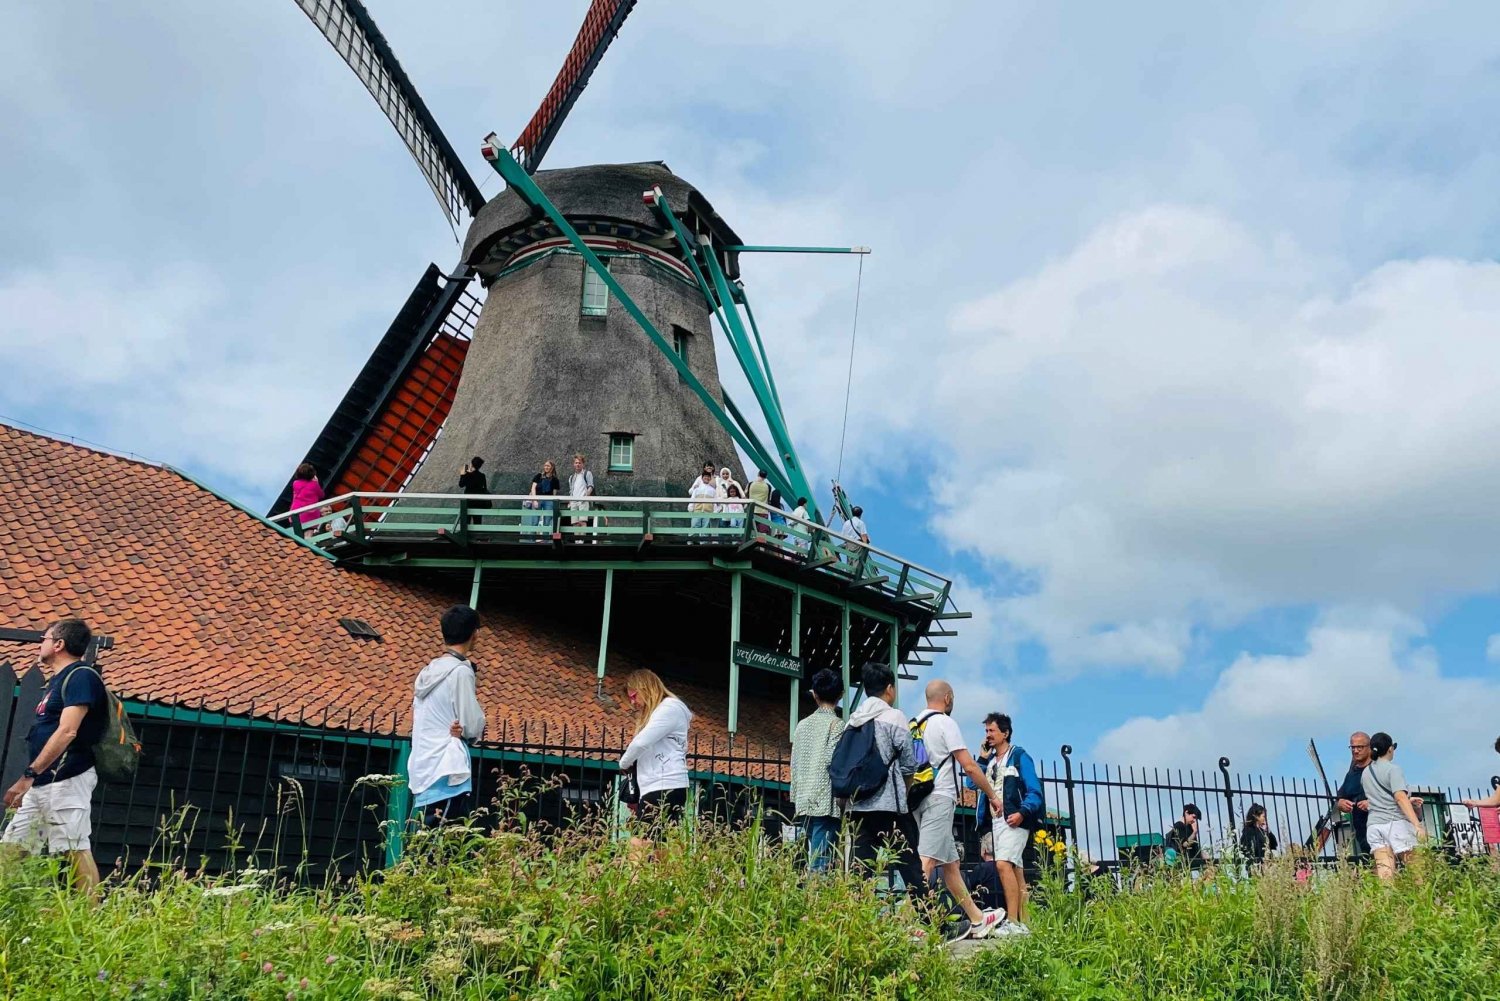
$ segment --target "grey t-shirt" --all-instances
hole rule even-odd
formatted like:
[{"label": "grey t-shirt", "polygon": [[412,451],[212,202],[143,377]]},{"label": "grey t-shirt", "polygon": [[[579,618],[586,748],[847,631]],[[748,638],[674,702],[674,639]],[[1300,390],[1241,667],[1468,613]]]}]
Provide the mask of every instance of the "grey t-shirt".
[{"label": "grey t-shirt", "polygon": [[1396,801],[1394,793],[1408,790],[1401,768],[1388,758],[1373,760],[1365,769],[1361,777],[1362,788],[1369,803],[1368,825],[1376,825],[1406,820]]}]

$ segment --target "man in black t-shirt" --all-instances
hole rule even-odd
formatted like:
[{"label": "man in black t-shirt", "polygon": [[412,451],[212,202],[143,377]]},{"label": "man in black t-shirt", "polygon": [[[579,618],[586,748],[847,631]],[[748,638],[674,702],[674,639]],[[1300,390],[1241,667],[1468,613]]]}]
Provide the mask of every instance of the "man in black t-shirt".
[{"label": "man in black t-shirt", "polygon": [[1337,791],[1338,809],[1349,816],[1353,835],[1352,860],[1357,864],[1366,862],[1372,857],[1366,835],[1369,805],[1363,791],[1362,776],[1365,768],[1371,761],[1370,736],[1363,732],[1354,732],[1350,738],[1351,765]]},{"label": "man in black t-shirt", "polygon": [[91,852],[91,799],[97,781],[92,750],[107,724],[108,697],[97,671],[82,662],[93,636],[85,622],[71,617],[50,624],[41,638],[37,661],[52,675],[27,738],[29,763],[21,777],[4,794],[4,805],[17,811],[0,837],[0,846],[25,853],[43,849],[70,855],[74,885],[92,892],[100,877]]},{"label": "man in black t-shirt", "polygon": [[[490,493],[486,475],[481,472],[484,462],[483,457],[475,456],[463,467],[459,479],[460,490],[466,495],[481,495]],[[467,523],[472,526],[481,523],[478,515],[473,513],[476,509],[489,509],[493,503],[488,500],[474,500],[468,502],[467,506],[470,512]]]}]

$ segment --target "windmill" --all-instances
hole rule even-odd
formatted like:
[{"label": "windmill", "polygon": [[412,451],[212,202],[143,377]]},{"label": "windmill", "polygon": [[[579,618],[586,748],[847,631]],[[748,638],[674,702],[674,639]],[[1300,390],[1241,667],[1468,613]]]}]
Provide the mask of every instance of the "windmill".
[{"label": "windmill", "polygon": [[[700,192],[658,162],[538,170],[544,157],[599,61],[635,5],[635,0],[593,0],[564,64],[530,121],[508,149],[490,136],[482,150],[508,186],[487,203],[360,0],[294,0],[365,85],[402,138],[455,231],[467,225],[461,260],[447,273],[429,266],[308,453],[330,495],[359,490],[453,491],[459,468],[472,455],[486,456],[492,491],[523,493],[544,457],[564,468],[574,451],[609,458],[594,464],[601,494],[679,494],[705,460],[740,470],[736,446],[789,498],[814,497],[790,438],[766,354],[737,270],[740,252],[796,248],[746,247]],[[719,383],[712,324],[717,321],[753,393],[756,408],[736,406]],[[747,415],[758,412],[772,439],[764,444]],[[290,482],[271,510],[287,510]],[[826,251],[865,252],[863,248],[816,248]]]}]

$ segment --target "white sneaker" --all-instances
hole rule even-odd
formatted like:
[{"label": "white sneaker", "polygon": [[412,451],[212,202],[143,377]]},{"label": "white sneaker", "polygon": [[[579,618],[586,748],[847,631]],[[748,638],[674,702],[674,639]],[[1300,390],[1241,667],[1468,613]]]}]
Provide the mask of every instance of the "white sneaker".
[{"label": "white sneaker", "polygon": [[974,939],[983,939],[997,933],[1004,934],[1003,929],[1006,923],[1004,913],[997,910],[987,910],[982,912],[981,920],[972,924],[967,937]]},{"label": "white sneaker", "polygon": [[1007,921],[1002,931],[1003,934],[1019,936],[1027,936],[1031,934],[1029,927],[1017,921]]}]

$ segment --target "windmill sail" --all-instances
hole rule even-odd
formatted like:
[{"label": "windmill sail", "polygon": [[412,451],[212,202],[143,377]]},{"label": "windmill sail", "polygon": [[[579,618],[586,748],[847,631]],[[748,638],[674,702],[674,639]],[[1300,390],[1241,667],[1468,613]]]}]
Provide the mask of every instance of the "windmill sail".
[{"label": "windmill sail", "polygon": [[636,0],[593,0],[573,45],[558,75],[532,118],[513,145],[512,153],[528,174],[534,173],[576,100],[586,86],[592,73],[635,5]]},{"label": "windmill sail", "polygon": [[294,0],[368,89],[405,143],[454,228],[464,225],[463,214],[472,217],[485,202],[477,187],[417,93],[384,38],[359,0]]}]

